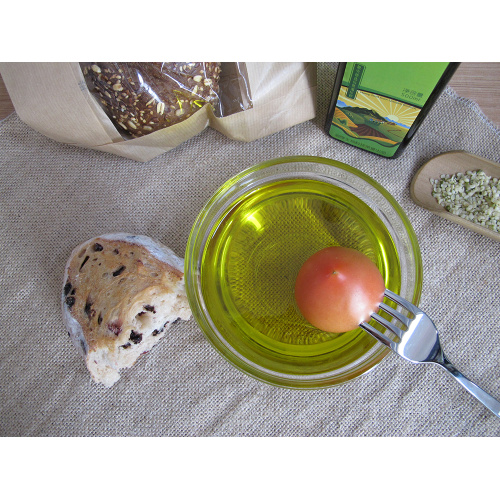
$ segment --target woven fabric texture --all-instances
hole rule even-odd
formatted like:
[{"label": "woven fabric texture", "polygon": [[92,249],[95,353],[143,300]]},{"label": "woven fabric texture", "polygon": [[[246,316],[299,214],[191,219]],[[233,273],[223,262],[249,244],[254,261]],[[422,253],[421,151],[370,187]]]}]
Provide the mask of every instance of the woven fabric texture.
[{"label": "woven fabric texture", "polygon": [[159,240],[183,256],[191,226],[204,203],[221,184],[241,170],[271,158],[293,155],[317,155],[345,162],[373,177],[396,198],[412,223],[421,247],[424,278],[420,305],[438,325],[445,352],[460,371],[500,399],[500,288],[498,284],[499,243],[435,216],[414,204],[409,197],[409,185],[418,168],[438,153],[459,149],[500,162],[500,130],[489,121],[475,103],[457,96],[451,88],[446,89],[401,158],[388,160],[330,139],[323,130],[336,65],[318,65],[318,111],[315,119],[251,143],[234,142],[210,128],[173,150],[145,164],[107,154],[57,143],[28,128],[14,113],[0,123],[0,354],[0,436],[500,436],[500,422],[437,365],[413,365],[392,353],[368,373],[344,385],[309,392],[278,388],[253,380],[226,362],[209,344],[193,319],[174,325],[160,344],[128,370],[121,371],[121,380],[110,390],[92,382],[83,362],[69,340],[62,321],[60,302],[64,265],[73,248],[92,236],[114,232],[142,233]]}]

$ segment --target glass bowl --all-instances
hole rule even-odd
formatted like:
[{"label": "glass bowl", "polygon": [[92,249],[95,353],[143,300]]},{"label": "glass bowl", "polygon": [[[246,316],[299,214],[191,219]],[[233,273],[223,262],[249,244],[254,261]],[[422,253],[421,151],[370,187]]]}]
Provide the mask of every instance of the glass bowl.
[{"label": "glass bowl", "polygon": [[413,229],[402,209],[390,194],[369,176],[350,166],[330,159],[308,156],[276,158],[244,170],[221,186],[202,209],[193,225],[187,244],[185,259],[185,280],[187,294],[194,318],[214,348],[236,367],[252,377],[277,386],[302,389],[326,387],[346,382],[368,371],[384,358],[388,350],[360,328],[339,335],[318,330],[304,320],[294,301],[294,284],[299,269],[309,256],[324,247],[337,245],[355,248],[371,258],[381,271],[387,287],[417,305],[420,298],[422,279],[420,250]]}]

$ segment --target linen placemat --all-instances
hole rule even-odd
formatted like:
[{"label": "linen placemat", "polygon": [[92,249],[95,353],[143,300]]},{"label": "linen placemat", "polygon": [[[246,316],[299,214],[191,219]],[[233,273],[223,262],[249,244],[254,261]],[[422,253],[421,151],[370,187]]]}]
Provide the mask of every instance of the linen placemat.
[{"label": "linen placemat", "polygon": [[183,256],[190,228],[202,206],[221,184],[243,169],[272,158],[293,155],[317,155],[348,163],[373,177],[397,199],[414,227],[421,248],[424,279],[420,305],[437,324],[446,354],[459,370],[493,395],[500,399],[500,288],[498,284],[499,243],[436,216],[413,204],[409,194],[410,183],[418,168],[435,155],[452,150],[463,150],[498,162],[500,158],[500,130],[488,120],[476,104],[446,89],[401,157],[390,161],[331,139],[323,131],[336,65],[318,64],[318,111],[315,119],[251,143],[234,142],[211,128],[151,162],[141,163],[108,154],[54,142],[24,125],[15,113],[0,122],[0,378],[0,436],[500,436],[500,420],[482,406],[437,365],[414,365],[391,353],[371,371],[344,385],[314,391],[302,391],[273,387],[250,378],[229,364],[210,346],[193,319],[175,324],[161,343],[129,370],[123,370],[119,382],[109,390],[92,382],[84,364],[69,339],[61,318],[60,301],[64,266],[73,248],[90,237],[111,232],[145,234],[162,242]]}]

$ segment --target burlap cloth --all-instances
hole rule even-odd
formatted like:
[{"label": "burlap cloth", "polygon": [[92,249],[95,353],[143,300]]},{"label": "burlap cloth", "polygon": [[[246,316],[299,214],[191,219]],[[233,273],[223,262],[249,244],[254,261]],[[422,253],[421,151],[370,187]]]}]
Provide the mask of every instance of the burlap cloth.
[{"label": "burlap cloth", "polygon": [[252,143],[234,142],[211,128],[169,152],[145,164],[107,154],[56,143],[25,126],[14,113],[0,123],[0,320],[0,435],[5,436],[500,436],[500,422],[437,365],[414,365],[391,353],[372,371],[344,385],[310,392],[278,388],[253,380],[227,363],[207,342],[194,320],[174,325],[165,339],[131,369],[123,371],[120,381],[111,389],[92,383],[83,362],[69,340],[60,315],[60,295],[64,265],[73,247],[98,234],[121,231],[149,235],[183,255],[192,222],[207,199],[224,181],[245,168],[271,158],[290,155],[319,155],[351,164],[379,181],[399,202],[412,223],[421,247],[424,275],[421,305],[439,327],[446,354],[465,375],[500,399],[500,289],[498,279],[500,244],[438,217],[413,204],[409,195],[409,184],[416,170],[434,155],[451,150],[464,150],[498,162],[500,158],[500,132],[473,102],[459,97],[449,87],[443,94],[400,159],[387,160],[333,140],[322,131],[336,65],[320,64],[318,70],[318,118]]}]

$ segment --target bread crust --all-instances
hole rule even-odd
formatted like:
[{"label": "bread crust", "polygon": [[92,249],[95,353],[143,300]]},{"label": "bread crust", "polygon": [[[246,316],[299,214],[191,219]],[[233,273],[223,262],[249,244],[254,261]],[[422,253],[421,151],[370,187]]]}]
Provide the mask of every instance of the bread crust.
[{"label": "bread crust", "polygon": [[173,322],[179,319],[188,320],[191,314],[184,287],[183,261],[170,249],[148,237],[121,233],[115,233],[92,238],[74,249],[66,264],[62,296],[63,318],[73,343],[85,360],[93,379],[109,387],[119,379],[119,370],[133,365],[140,355],[150,350],[164,335]]}]

